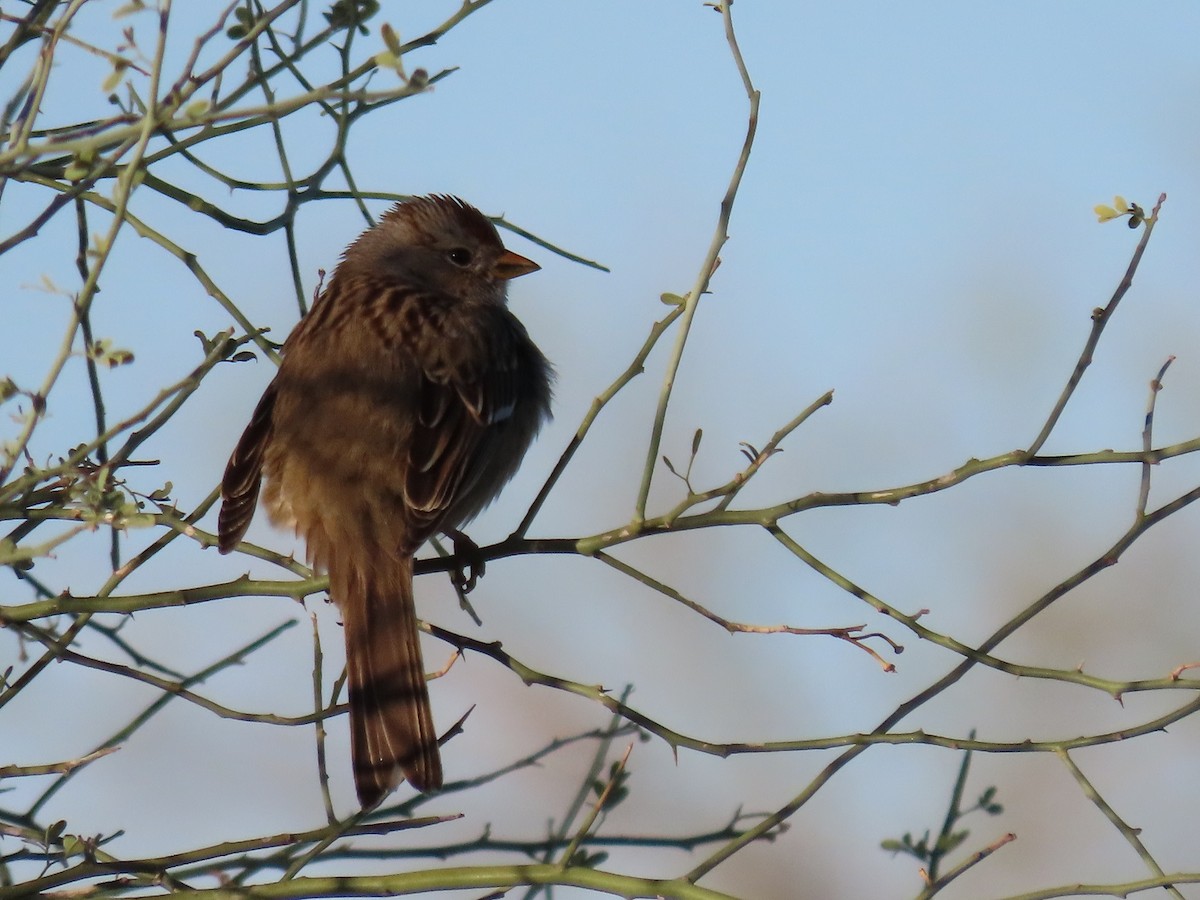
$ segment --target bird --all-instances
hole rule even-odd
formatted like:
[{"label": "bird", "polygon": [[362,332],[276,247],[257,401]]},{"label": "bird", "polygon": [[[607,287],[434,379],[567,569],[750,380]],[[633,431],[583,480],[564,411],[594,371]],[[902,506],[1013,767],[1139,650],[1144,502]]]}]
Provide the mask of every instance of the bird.
[{"label": "bird", "polygon": [[228,554],[243,540],[261,494],[271,522],[302,537],[312,569],[328,572],[330,593],[344,624],[353,775],[361,807],[374,807],[404,779],[419,792],[437,791],[443,784],[443,772],[425,677],[413,591],[413,557],[436,533],[452,533],[487,506],[516,472],[529,446],[550,416],[553,368],[507,305],[507,281],[540,269],[536,263],[505,248],[493,223],[477,209],[457,197],[436,194],[399,201],[346,248],[328,284],[283,344],[280,364],[229,459],[222,481],[217,548]]}]

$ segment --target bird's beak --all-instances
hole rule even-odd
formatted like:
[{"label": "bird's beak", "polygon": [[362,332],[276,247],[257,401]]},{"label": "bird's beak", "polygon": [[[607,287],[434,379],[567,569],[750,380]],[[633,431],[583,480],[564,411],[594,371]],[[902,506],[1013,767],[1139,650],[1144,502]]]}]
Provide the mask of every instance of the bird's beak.
[{"label": "bird's beak", "polygon": [[539,265],[528,259],[510,250],[505,250],[495,262],[492,271],[494,277],[501,280],[507,280],[531,273],[540,269]]}]

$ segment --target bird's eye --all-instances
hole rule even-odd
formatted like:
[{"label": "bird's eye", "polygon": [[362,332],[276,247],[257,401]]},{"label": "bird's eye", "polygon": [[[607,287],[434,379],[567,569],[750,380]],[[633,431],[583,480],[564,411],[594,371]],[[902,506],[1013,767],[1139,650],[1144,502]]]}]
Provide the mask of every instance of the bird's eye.
[{"label": "bird's eye", "polygon": [[453,264],[460,267],[465,267],[471,263],[472,259],[472,254],[468,249],[460,247],[452,249],[448,252],[448,257]]}]

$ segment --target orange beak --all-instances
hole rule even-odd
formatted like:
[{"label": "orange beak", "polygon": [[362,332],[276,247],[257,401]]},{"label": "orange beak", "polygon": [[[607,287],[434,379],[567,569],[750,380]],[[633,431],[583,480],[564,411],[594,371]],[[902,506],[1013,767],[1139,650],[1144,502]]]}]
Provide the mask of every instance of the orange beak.
[{"label": "orange beak", "polygon": [[539,265],[528,259],[510,250],[505,250],[497,260],[492,270],[493,277],[502,280],[507,280],[531,273],[540,269]]}]

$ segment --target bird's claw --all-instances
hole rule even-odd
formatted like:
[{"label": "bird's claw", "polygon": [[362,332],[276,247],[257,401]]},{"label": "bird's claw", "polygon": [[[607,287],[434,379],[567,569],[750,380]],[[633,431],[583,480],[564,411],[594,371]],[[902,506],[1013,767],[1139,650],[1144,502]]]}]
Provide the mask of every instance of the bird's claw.
[{"label": "bird's claw", "polygon": [[485,573],[486,563],[477,544],[463,532],[454,530],[444,532],[453,541],[455,564],[450,573],[454,586],[464,594],[470,593],[475,587],[478,581]]}]

